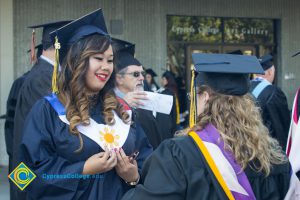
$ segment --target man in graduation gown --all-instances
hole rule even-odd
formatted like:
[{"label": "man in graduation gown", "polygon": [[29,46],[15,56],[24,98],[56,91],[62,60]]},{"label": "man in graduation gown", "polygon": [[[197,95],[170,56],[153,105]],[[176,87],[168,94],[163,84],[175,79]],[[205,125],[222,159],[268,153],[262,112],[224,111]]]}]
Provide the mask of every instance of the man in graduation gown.
[{"label": "man in graduation gown", "polygon": [[[9,157],[9,172],[13,171],[12,164],[13,144],[14,121],[16,105],[19,92],[26,78],[30,71],[29,69],[29,71],[25,73],[14,81],[10,90],[10,92],[7,101],[6,107],[5,124],[5,134],[6,150]],[[34,48],[37,49],[37,57],[41,56],[42,45],[38,45]],[[12,188],[16,186],[10,181],[10,194],[11,198],[13,196],[12,189]],[[31,51],[29,50],[26,52],[28,53]]]},{"label": "man in graduation gown", "polygon": [[[70,22],[71,21],[59,21],[40,25],[32,26],[28,28],[43,28],[42,44],[43,48],[42,55],[38,59],[24,80],[17,99],[15,111],[17,113],[14,118],[14,127],[12,141],[13,139],[12,166],[12,170],[20,164],[19,158],[19,148],[23,135],[23,129],[26,117],[29,112],[36,101],[43,97],[51,92],[51,85],[53,68],[55,52],[49,33],[54,30]],[[25,199],[24,192],[22,193],[16,186],[13,199]]]},{"label": "man in graduation gown", "polygon": [[272,61],[273,57],[270,55],[266,55],[262,57],[261,56],[260,61],[265,73],[264,75],[256,75],[256,78],[251,81],[250,91],[256,99],[258,104],[261,109],[263,121],[266,127],[268,127],[271,136],[278,140],[278,141],[284,150],[286,149],[286,146],[289,129],[290,123],[290,112],[288,108],[287,98],[283,92],[280,88],[271,84],[274,80],[275,74],[275,69],[274,65]]},{"label": "man in graduation gown", "polygon": [[140,101],[145,99],[144,88],[144,71],[142,65],[134,56],[134,44],[125,41],[114,39],[113,44],[115,51],[117,51],[115,58],[117,71],[116,80],[115,94],[120,98],[124,99],[134,111],[134,116],[136,119],[135,121],[140,124],[144,131],[151,145],[155,148],[160,144],[161,140],[161,135],[159,131],[157,123],[153,115],[152,111],[142,109],[138,108]]},{"label": "man in graduation gown", "polygon": [[[10,171],[14,170],[11,168],[12,163],[13,141],[14,122],[15,112],[17,101],[17,97],[18,99],[19,92],[26,78],[30,71],[31,70],[29,70],[21,76],[16,79],[13,83],[8,97],[6,105],[5,126],[5,135],[6,147],[7,153],[9,157],[9,171]],[[40,45],[34,47],[39,50],[38,51],[37,57],[41,56],[40,55],[42,46]],[[30,53],[30,50],[26,51]]]}]

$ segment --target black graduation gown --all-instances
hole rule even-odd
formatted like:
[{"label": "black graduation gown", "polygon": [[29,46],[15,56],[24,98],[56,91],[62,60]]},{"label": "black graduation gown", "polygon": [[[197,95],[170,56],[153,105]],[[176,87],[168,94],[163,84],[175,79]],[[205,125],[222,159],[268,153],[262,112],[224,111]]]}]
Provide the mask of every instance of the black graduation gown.
[{"label": "black graduation gown", "polygon": [[[265,88],[257,98],[257,102],[261,110],[264,125],[268,128],[270,133],[273,138],[277,139],[280,145],[282,146],[283,150],[285,150],[289,131],[291,117],[290,116],[290,112],[288,106],[287,99],[285,95],[281,89],[274,85],[270,85]],[[253,91],[256,86],[261,82],[257,81],[251,81],[250,91]]]},{"label": "black graduation gown", "polygon": [[[20,77],[16,79],[13,83],[7,100],[6,109],[5,131],[5,137],[7,154],[9,155],[9,163],[11,163],[11,160],[13,152],[13,137],[14,123],[15,111],[18,97],[20,89],[22,86],[25,79],[29,72],[30,71],[28,71]],[[11,168],[8,169],[11,171]],[[9,164],[10,167],[11,167],[10,165],[12,164]]]},{"label": "black graduation gown", "polygon": [[[9,173],[14,169],[12,164],[13,160],[13,142],[14,124],[14,120],[17,101],[20,90],[27,76],[30,71],[28,71],[20,77],[16,79],[13,83],[7,100],[6,109],[5,131],[6,150],[9,157],[9,163],[8,167]],[[10,186],[10,194],[12,200],[14,195],[13,191],[15,187],[14,183],[9,180]]]},{"label": "black graduation gown", "polygon": [[[137,185],[135,188],[127,192],[121,200],[181,200],[185,199],[190,200],[210,200],[219,199],[223,200],[227,198],[225,194],[207,165],[205,160],[201,152],[191,137],[186,136],[167,140],[162,143],[145,162],[142,171],[142,184]],[[269,199],[275,200],[284,199],[289,187],[291,169],[289,163],[273,166],[272,170],[269,176],[265,177],[264,174],[253,171],[249,168],[244,171],[248,178],[248,179],[257,200],[271,200]],[[217,165],[221,165],[223,163],[216,163]]]},{"label": "black graduation gown", "polygon": [[158,127],[158,124],[152,113],[152,111],[141,109],[136,109],[135,111],[137,120],[136,121],[140,124],[144,131],[150,143],[154,149],[160,144],[162,140],[160,131]]},{"label": "black graduation gown", "polygon": [[[24,134],[20,148],[21,152],[21,159],[38,177],[30,183],[26,189],[27,199],[77,199],[94,200],[98,199],[105,200],[116,200],[121,198],[124,193],[129,187],[116,173],[114,169],[105,173],[98,175],[99,178],[82,179],[77,178],[71,179],[47,179],[43,178],[43,174],[81,174],[86,160],[91,156],[102,151],[101,147],[91,139],[82,134],[83,142],[83,150],[79,153],[73,153],[79,146],[79,139],[68,131],[69,126],[59,119],[56,112],[46,99],[40,99],[34,106],[28,115],[24,128]],[[137,150],[140,152],[137,159],[139,169],[141,169],[144,159],[153,151],[145,135],[140,127],[131,128],[128,137],[123,147],[126,154],[129,155]],[[91,117],[98,123],[103,123],[104,120],[102,115],[100,102],[95,107],[90,110]]]},{"label": "black graduation gown", "polygon": [[36,101],[40,99],[51,92],[51,85],[52,79],[53,65],[52,65],[40,57],[33,67],[30,72],[27,76],[20,90],[17,102],[16,109],[16,113],[14,120],[15,127],[13,137],[13,166],[15,167],[19,164],[18,155],[19,155],[18,151],[19,147],[23,134],[23,128],[26,117],[29,112]]},{"label": "black graduation gown", "polygon": [[176,108],[175,97],[174,93],[170,90],[169,89],[165,89],[160,93],[162,94],[169,95],[173,96],[173,105],[170,114],[165,114],[157,112],[156,117],[156,122],[157,120],[159,131],[160,129],[161,137],[162,141],[166,139],[171,138],[173,137],[175,132],[177,128],[176,121]]}]

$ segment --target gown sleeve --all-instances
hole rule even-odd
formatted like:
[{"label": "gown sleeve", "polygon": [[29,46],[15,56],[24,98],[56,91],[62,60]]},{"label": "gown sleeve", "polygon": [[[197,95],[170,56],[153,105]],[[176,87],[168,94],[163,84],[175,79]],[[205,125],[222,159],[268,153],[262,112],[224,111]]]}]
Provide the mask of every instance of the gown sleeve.
[{"label": "gown sleeve", "polygon": [[[36,70],[32,69],[26,78],[19,92],[15,111],[17,113],[14,118],[13,142],[13,164],[15,168],[19,162],[18,158],[20,157],[19,148],[23,135],[24,125],[26,118],[34,104],[41,98],[46,95],[50,92],[51,84],[51,72],[45,71]],[[46,67],[48,66],[43,66]]]},{"label": "gown sleeve", "polygon": [[20,160],[34,172],[37,177],[30,183],[26,189],[28,195],[35,199],[46,199],[56,196],[61,198],[72,199],[77,188],[80,180],[76,178],[71,180],[67,178],[57,178],[47,179],[45,175],[59,175],[78,174],[82,174],[83,167],[85,162],[83,161],[75,162],[71,162],[62,157],[58,156],[55,150],[56,148],[53,138],[58,134],[61,127],[59,127],[56,113],[50,106],[46,100],[42,99],[37,102],[29,114],[26,121],[24,129],[24,135],[20,146],[21,156]]},{"label": "gown sleeve", "polygon": [[186,181],[184,176],[182,172],[183,171],[182,167],[179,162],[176,162],[176,155],[173,155],[172,148],[169,143],[164,142],[162,145],[160,145],[146,161],[143,168],[141,178],[143,183],[138,185],[133,189],[126,193],[122,200],[141,200],[139,199],[148,200],[152,199],[167,200],[175,200],[184,199],[184,195],[186,187]]},{"label": "gown sleeve", "polygon": [[277,200],[284,199],[288,190],[289,190],[290,185],[291,173],[292,173],[290,164],[288,162],[283,164],[273,165],[270,173],[267,177],[264,173],[255,171],[252,170],[251,167],[247,167],[245,170],[248,179],[257,200],[269,200],[267,199]]},{"label": "gown sleeve", "polygon": [[272,136],[277,139],[280,144],[285,151],[289,130],[291,117],[290,119],[290,112],[288,106],[287,99],[285,95],[282,91],[281,89],[277,88],[274,87],[274,91],[270,100],[266,103],[265,107],[264,120],[270,122],[266,122],[268,128]]}]

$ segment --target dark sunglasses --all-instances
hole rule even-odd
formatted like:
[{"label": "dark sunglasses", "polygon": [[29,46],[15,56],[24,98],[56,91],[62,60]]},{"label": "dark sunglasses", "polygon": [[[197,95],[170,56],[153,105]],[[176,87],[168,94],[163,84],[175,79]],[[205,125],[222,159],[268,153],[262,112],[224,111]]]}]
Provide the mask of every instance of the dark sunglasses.
[{"label": "dark sunglasses", "polygon": [[144,76],[145,77],[146,76],[146,72],[144,71],[140,72],[138,71],[134,71],[136,72],[124,73],[120,73],[123,74],[129,74],[136,78],[140,77],[140,75]]}]

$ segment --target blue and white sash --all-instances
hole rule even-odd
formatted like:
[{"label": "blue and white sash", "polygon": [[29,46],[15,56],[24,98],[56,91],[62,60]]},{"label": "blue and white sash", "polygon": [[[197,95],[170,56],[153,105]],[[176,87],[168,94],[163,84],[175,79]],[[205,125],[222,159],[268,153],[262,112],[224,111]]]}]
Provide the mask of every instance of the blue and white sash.
[{"label": "blue and white sash", "polygon": [[267,86],[271,85],[271,83],[266,80],[262,78],[257,78],[251,81],[260,81],[260,83],[254,88],[252,92],[251,92],[253,96],[257,99],[258,97],[261,93]]},{"label": "blue and white sash", "polygon": [[204,130],[195,133],[200,137],[209,153],[227,186],[233,195],[234,199],[245,200],[252,200],[256,199],[248,179],[246,175],[240,166],[236,161],[232,153],[224,149],[224,143],[221,138],[219,133],[216,128],[212,125],[208,125]]},{"label": "blue and white sash", "polygon": [[[130,122],[127,124],[122,121],[114,111],[113,111],[115,122],[112,126],[104,124],[100,124],[91,118],[90,119],[90,125],[77,125],[78,131],[91,139],[99,145],[103,150],[107,147],[109,149],[119,148],[123,146],[128,136],[130,128]],[[57,113],[61,121],[69,125],[70,124],[66,117],[65,108],[58,99],[56,95],[54,94],[45,97]],[[130,116],[132,111],[128,111]]]}]

